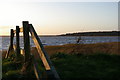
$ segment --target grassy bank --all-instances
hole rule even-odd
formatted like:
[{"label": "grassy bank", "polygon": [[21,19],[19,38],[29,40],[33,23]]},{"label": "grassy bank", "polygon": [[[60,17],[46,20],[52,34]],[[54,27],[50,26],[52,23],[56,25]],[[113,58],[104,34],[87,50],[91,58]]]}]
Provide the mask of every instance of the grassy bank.
[{"label": "grassy bank", "polygon": [[[114,42],[110,43],[104,43],[90,44],[68,44],[64,45],[52,46],[45,46],[45,49],[46,51],[50,56],[56,53],[60,53],[59,52],[61,53],[72,54],[87,54],[85,55],[91,54],[102,53],[109,54],[113,54],[120,55],[120,45],[119,47],[120,43],[120,42]],[[36,48],[32,48],[31,52],[34,54],[38,53],[37,52],[37,49]],[[38,57],[38,55],[35,56]]]},{"label": "grassy bank", "polygon": [[92,79],[101,80],[120,80],[120,70],[119,72],[120,68],[119,65],[120,67],[119,59],[120,61],[120,56],[114,55],[101,54],[97,54],[97,53],[93,55],[79,55],[73,54],[75,55],[58,54],[53,57],[52,56],[52,60],[57,70],[60,75],[60,76],[63,80],[70,79],[75,79],[86,80],[84,79],[91,80],[89,79],[94,80]]},{"label": "grassy bank", "polygon": [[[119,45],[120,43],[114,42],[116,43],[108,43],[90,44],[70,44],[58,46],[45,46],[45,49],[50,56],[51,59],[56,69],[59,74],[61,79],[64,80],[74,79],[89,80],[120,80],[120,61],[120,57],[119,52],[120,54]],[[36,80],[35,77],[33,70],[29,75],[23,75],[19,72],[21,72],[22,64],[20,63],[15,62],[12,58],[8,58],[10,59],[3,59],[2,66],[3,74],[3,80],[12,80],[16,78],[20,78],[15,80],[17,80],[30,78],[34,80]],[[40,72],[41,70],[43,74],[45,73],[43,68],[40,68],[44,66],[43,65],[41,66],[40,60],[37,61],[40,63],[39,66]],[[34,54],[38,53],[37,52],[36,48],[32,48],[31,52]],[[6,51],[3,51],[3,56],[5,55]],[[34,56],[37,58],[38,56],[39,55]],[[46,75],[42,75],[43,77]]]},{"label": "grassy bank", "polygon": [[[92,79],[101,80],[120,80],[120,67],[119,67],[120,65],[119,60],[120,62],[120,57],[119,55],[115,55],[101,54],[103,53],[99,54],[97,53],[93,55],[84,55],[70,54],[58,53],[53,55],[52,54],[51,59],[54,65],[62,80],[75,79],[80,79],[84,80],[86,79],[91,80],[89,79],[94,80]],[[26,77],[20,74],[21,64],[18,65],[18,64],[12,61],[9,60],[11,59],[5,60],[4,58],[3,62],[3,66],[2,64],[3,70],[3,78],[8,80],[16,78],[24,78]],[[35,77],[32,72],[31,74],[29,74],[27,78],[35,78]],[[39,67],[40,68],[41,68],[40,64]]]},{"label": "grassy bank", "polygon": [[[115,54],[120,55],[120,45],[119,47],[120,43],[120,42],[112,42],[110,43],[104,43],[90,44],[68,44],[64,45],[52,46],[45,46],[45,49],[46,51],[50,56],[56,53],[60,53],[59,52],[61,53],[72,54],[89,54],[100,53]],[[34,47],[32,48],[31,49],[31,53],[35,54],[38,53],[36,48]],[[5,50],[1,51],[3,52],[0,51],[1,54],[2,52],[2,57],[5,57],[5,54],[8,52]],[[38,55],[35,56],[38,57]]]},{"label": "grassy bank", "polygon": [[120,45],[119,47],[120,43],[120,42],[112,42],[110,43],[103,43],[89,44],[69,44],[57,46],[45,46],[45,48],[48,53],[48,54],[52,55],[51,54],[60,52],[63,53],[74,54],[72,53],[81,54],[92,54],[100,52],[101,53],[116,54],[120,54]]},{"label": "grassy bank", "polygon": [[18,63],[12,59],[10,58],[8,59],[3,59],[2,66],[2,79],[5,80],[26,80],[31,78],[32,80],[36,80],[35,77],[34,73],[33,72],[27,75],[25,75],[21,74],[22,65],[24,65],[22,63]]}]

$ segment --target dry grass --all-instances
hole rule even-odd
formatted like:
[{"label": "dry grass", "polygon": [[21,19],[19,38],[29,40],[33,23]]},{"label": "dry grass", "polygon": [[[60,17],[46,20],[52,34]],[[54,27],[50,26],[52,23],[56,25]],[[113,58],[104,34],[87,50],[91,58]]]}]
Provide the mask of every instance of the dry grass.
[{"label": "dry grass", "polygon": [[4,58],[6,56],[7,50],[4,50],[0,51],[1,55],[2,53],[2,58]]},{"label": "dry grass", "polygon": [[[55,46],[45,46],[45,49],[47,53],[51,56],[53,54],[61,52],[61,53],[74,54],[88,54],[103,53],[114,54],[118,54],[119,56],[120,52],[120,46],[119,48],[120,42],[113,42],[111,43],[104,43],[90,44],[70,44]],[[35,53],[38,53],[36,48],[34,46],[31,50],[32,53],[35,54],[36,57],[40,57]],[[6,52],[7,52],[5,49],[3,52],[2,50],[2,55],[3,53],[2,57],[4,57]]]},{"label": "dry grass", "polygon": [[49,55],[51,55],[55,53],[62,52],[60,53],[74,54],[72,53],[79,54],[87,54],[102,53],[116,54],[120,54],[120,46],[119,48],[120,42],[113,42],[111,43],[104,43],[90,44],[70,44],[58,46],[45,46],[45,50],[47,51]]}]

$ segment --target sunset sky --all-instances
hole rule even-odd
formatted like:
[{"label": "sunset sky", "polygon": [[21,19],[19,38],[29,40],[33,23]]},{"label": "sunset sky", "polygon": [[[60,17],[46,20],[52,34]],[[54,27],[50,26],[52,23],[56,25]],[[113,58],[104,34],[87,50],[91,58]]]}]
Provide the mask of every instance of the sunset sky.
[{"label": "sunset sky", "polygon": [[91,31],[105,31],[118,30],[118,2],[98,2],[101,0],[94,2],[80,2],[77,0],[73,2],[71,1],[67,2],[69,1],[63,2],[65,1],[60,2],[58,1],[55,2],[52,0],[52,2],[49,2],[46,0],[46,2],[41,1],[37,0],[25,0],[27,1],[21,0],[22,1],[18,0],[4,0],[0,2],[0,35],[9,35],[9,32],[11,28],[15,28],[16,25],[22,26],[22,21],[28,21],[31,23],[32,23],[36,30],[39,35],[53,35],[67,33]]}]

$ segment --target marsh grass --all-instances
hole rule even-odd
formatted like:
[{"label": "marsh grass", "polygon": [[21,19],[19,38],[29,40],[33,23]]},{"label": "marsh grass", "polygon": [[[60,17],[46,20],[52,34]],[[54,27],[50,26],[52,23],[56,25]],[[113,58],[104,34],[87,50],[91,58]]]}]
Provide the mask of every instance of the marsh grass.
[{"label": "marsh grass", "polygon": [[[120,53],[120,46],[119,48],[120,42],[112,42],[110,43],[103,43],[89,44],[70,44],[55,46],[45,46],[45,49],[49,55],[52,55],[60,52],[61,53],[74,54],[74,53],[77,54],[88,54],[86,55],[91,54],[101,53],[110,54],[115,54],[119,55]],[[37,49],[33,49],[34,53],[36,50]]]},{"label": "marsh grass", "polygon": [[[93,79],[100,80],[119,80],[120,78],[120,65],[119,60],[120,62],[120,56],[118,55],[113,55],[98,53],[91,55],[87,55],[83,54],[81,55],[73,54],[57,53],[53,55],[52,54],[51,59],[59,75],[62,80],[75,79],[79,79],[86,80],[84,79],[93,80]],[[19,65],[15,63],[9,59],[4,59],[3,62],[3,79],[9,80],[11,79],[18,78],[22,79],[23,78],[33,78],[31,79],[35,80],[35,77],[34,72],[28,75],[24,76],[19,73],[21,68],[21,67],[20,63]],[[43,67],[43,63],[42,65],[41,60],[37,60],[37,61],[39,64],[39,68],[42,74],[44,74],[41,76],[45,76],[45,69]]]},{"label": "marsh grass", "polygon": [[[45,49],[48,53],[50,56],[50,58],[53,63],[53,64],[55,67],[62,80],[68,80],[72,79],[72,80],[76,79],[83,80],[120,80],[120,62],[120,57],[118,49],[119,48],[117,44],[119,43],[104,43],[106,44],[101,43],[99,44],[89,44],[85,45],[83,44],[81,45],[77,44],[73,44],[58,46],[46,46]],[[20,72],[21,69],[23,64],[21,63],[17,63],[14,59],[15,55],[11,55],[13,58],[4,59],[3,57],[2,64],[2,68],[3,74],[2,72],[3,80],[14,80],[12,79],[19,80],[23,79],[26,80],[26,79],[28,80],[31,78],[32,80],[36,80],[35,77],[33,70],[30,74],[26,75],[21,75]],[[42,77],[45,78],[46,76],[45,68],[44,67],[40,59],[37,59],[38,55],[36,58],[36,60],[38,63],[38,67],[41,73],[42,73]],[[35,54],[37,53],[36,48],[32,48],[32,53]],[[18,79],[15,79],[16,78]]]}]

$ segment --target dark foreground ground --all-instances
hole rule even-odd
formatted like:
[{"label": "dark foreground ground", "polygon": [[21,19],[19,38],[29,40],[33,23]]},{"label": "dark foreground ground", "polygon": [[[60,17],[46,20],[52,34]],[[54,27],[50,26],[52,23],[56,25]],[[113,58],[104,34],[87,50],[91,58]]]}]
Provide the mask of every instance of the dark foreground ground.
[{"label": "dark foreground ground", "polygon": [[[120,80],[120,56],[118,55],[112,55],[102,54],[98,53],[100,54],[88,55],[77,55],[75,54],[71,55],[62,53],[58,53],[51,56],[51,59],[59,75],[62,80],[76,79],[83,80],[95,80],[93,79],[98,80]],[[15,62],[10,59],[5,59],[4,58],[2,67],[3,69],[3,80],[12,80],[16,78],[17,78],[17,80],[21,79],[25,79],[30,78],[35,80],[34,77],[35,79],[34,73],[30,73],[29,75],[25,76],[21,75],[20,72],[22,65],[22,64],[15,63]],[[44,69],[40,68],[44,66],[41,66],[39,63],[39,68],[41,71],[44,71]],[[40,60],[37,61],[40,62]],[[43,73],[45,72],[41,72]],[[44,75],[43,76],[44,78]]]},{"label": "dark foreground ground", "polygon": [[[76,80],[74,79],[81,80],[120,80],[120,62],[119,47],[118,43],[101,43],[99,44],[87,44],[89,45],[74,44],[59,46],[46,46],[45,48],[48,53],[49,54],[52,61],[59,75],[62,80],[71,80],[69,79]],[[26,75],[22,75],[21,73],[21,69],[23,64],[21,63],[17,63],[12,57],[8,59],[3,59],[2,64],[2,68],[3,74],[2,72],[3,80],[36,80],[33,70],[32,72]],[[41,60],[38,59],[37,61],[39,64],[39,70],[40,70],[42,74],[41,76],[44,78],[45,78],[45,70],[42,63],[41,64]],[[32,53],[37,53],[35,48],[32,48]],[[4,53],[7,51],[3,51],[3,55],[4,57]],[[14,54],[13,57],[15,56]]]}]

